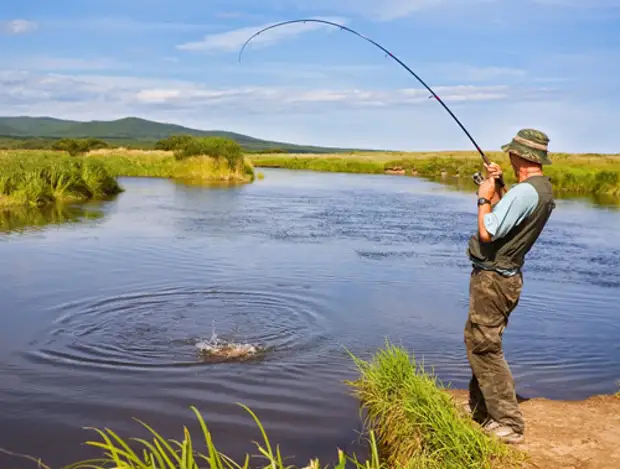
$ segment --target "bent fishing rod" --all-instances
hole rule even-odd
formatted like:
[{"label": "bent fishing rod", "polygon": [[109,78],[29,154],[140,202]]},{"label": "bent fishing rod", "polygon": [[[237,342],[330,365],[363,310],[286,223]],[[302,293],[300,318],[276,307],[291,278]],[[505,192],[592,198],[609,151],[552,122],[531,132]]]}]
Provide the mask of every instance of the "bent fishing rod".
[{"label": "bent fishing rod", "polygon": [[[350,28],[340,24],[326,20],[316,19],[299,19],[280,22],[261,29],[248,38],[243,45],[239,53],[239,62],[246,47],[254,38],[267,31],[281,26],[299,23],[309,23],[307,22],[319,23],[332,26],[351,33],[379,48],[416,78],[431,94],[430,98],[435,98],[450,115],[455,121],[467,136],[481,156],[486,165],[490,164],[489,160],[475,140],[460,121],[437,94],[409,67],[405,63],[384,47],[375,41]],[[475,184],[480,184],[483,178],[478,171],[473,177]],[[502,188],[504,183],[501,176],[497,181]]]}]

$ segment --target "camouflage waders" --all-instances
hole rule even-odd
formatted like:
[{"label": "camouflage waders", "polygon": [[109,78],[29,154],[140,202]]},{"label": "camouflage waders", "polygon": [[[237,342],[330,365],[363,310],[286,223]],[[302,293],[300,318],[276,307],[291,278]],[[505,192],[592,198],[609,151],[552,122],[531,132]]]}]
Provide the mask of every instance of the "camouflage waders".
[{"label": "camouflage waders", "polygon": [[514,380],[504,356],[502,345],[502,335],[508,323],[509,316],[518,303],[522,288],[522,276],[521,272],[510,277],[503,276],[499,272],[474,268],[470,280],[470,302],[468,319],[465,326],[464,339],[473,375],[469,387],[470,404],[474,419],[481,423],[489,417],[504,425],[510,426],[514,431],[524,434],[525,424],[516,397]]}]

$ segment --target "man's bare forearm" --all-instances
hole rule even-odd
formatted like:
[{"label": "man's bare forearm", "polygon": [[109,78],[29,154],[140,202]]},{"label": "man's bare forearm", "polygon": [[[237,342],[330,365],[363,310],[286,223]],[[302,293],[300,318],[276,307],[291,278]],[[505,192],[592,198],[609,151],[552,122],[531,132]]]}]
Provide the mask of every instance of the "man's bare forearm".
[{"label": "man's bare forearm", "polygon": [[478,207],[478,227],[479,237],[480,241],[485,242],[491,242],[491,236],[486,229],[484,222],[484,216],[492,211],[492,208],[490,204],[483,204]]}]

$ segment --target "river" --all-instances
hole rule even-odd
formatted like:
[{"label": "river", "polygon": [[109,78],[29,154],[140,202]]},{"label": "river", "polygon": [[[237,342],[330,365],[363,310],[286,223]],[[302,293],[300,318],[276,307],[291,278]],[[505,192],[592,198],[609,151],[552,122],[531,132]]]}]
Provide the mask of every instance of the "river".
[{"label": "river", "polygon": [[[80,443],[98,436],[82,427],[110,427],[125,437],[147,435],[131,417],[141,418],[169,438],[182,438],[182,424],[197,430],[191,404],[201,409],[220,450],[235,458],[256,450],[252,442],[261,437],[251,417],[237,403],[247,404],[256,413],[291,464],[303,465],[312,456],[332,461],[338,449],[361,452],[357,432],[361,430],[358,404],[343,381],[358,376],[347,350],[365,359],[388,340],[407,347],[445,382],[456,388],[466,387],[469,376],[462,335],[468,304],[469,264],[465,256],[466,242],[475,228],[475,196],[420,179],[394,176],[335,174],[265,170],[266,179],[234,188],[200,188],[158,179],[120,178],[126,191],[113,201],[90,205],[99,214],[80,221],[0,234],[0,405],[0,447],[38,457],[56,467],[94,454]],[[557,210],[525,263],[523,296],[505,335],[505,351],[516,379],[519,395],[580,400],[594,394],[615,392],[620,374],[620,211],[573,200],[557,200]],[[195,345],[215,333],[218,337],[270,347],[263,359],[239,363],[203,363]],[[0,455],[0,468],[21,461]]]}]

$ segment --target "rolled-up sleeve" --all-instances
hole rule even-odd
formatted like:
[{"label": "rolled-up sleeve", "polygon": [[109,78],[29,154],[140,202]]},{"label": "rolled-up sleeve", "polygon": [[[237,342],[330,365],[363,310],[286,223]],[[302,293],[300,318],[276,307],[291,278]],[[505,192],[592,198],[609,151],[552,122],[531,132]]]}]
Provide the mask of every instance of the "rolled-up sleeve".
[{"label": "rolled-up sleeve", "polygon": [[521,183],[516,185],[506,193],[504,197],[497,203],[491,212],[485,215],[483,220],[486,229],[494,240],[502,237],[509,233],[512,229],[523,221],[536,207],[538,203],[538,193],[532,185],[527,183]]}]

